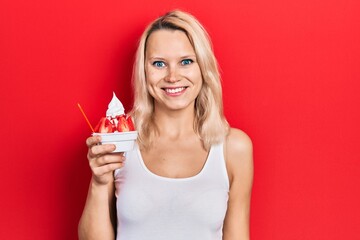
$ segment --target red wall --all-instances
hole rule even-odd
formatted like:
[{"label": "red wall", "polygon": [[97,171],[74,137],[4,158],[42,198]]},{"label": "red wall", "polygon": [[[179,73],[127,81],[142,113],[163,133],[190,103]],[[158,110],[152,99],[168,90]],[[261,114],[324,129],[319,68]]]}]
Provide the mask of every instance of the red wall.
[{"label": "red wall", "polygon": [[87,164],[85,140],[90,132],[76,105],[79,101],[93,124],[103,115],[114,90],[129,110],[132,103],[130,79],[137,41],[145,25],[152,19],[170,9],[178,8],[192,12],[205,26],[212,37],[216,54],[222,70],[226,116],[231,124],[246,131],[253,139],[255,160],[255,176],[252,202],[251,229],[252,240],[275,239],[309,240],[324,239],[360,239],[360,186],[360,153],[359,149],[360,121],[360,5],[358,0],[306,0],[298,1],[276,0],[230,1],[222,2],[206,0],[196,1],[94,1],[76,0],[49,1],[1,0],[0,5],[0,50],[1,158],[0,239],[76,239],[77,223],[85,201],[90,172]]}]

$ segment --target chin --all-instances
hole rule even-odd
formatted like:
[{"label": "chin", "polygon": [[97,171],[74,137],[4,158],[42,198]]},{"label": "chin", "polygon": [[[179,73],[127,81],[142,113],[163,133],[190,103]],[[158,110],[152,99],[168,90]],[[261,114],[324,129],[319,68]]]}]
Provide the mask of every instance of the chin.
[{"label": "chin", "polygon": [[176,111],[183,110],[191,108],[194,108],[195,106],[194,101],[190,103],[186,102],[188,103],[179,103],[165,104],[164,107],[166,109],[168,109],[172,111]]}]

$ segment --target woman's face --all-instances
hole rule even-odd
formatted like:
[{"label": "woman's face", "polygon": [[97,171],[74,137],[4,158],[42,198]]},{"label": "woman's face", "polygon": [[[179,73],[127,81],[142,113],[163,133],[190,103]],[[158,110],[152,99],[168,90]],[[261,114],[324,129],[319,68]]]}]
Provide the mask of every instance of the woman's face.
[{"label": "woman's face", "polygon": [[156,109],[171,110],[180,110],[190,108],[194,108],[194,102],[199,93],[202,86],[202,75],[196,57],[195,52],[189,40],[184,32],[177,30],[157,30],[150,35],[147,41],[145,56],[145,72],[148,91],[154,99]]}]

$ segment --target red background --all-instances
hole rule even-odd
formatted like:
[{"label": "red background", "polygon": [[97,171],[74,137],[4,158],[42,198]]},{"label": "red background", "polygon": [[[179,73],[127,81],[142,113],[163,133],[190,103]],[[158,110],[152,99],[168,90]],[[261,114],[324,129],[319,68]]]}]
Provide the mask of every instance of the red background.
[{"label": "red background", "polygon": [[93,124],[103,115],[114,90],[127,109],[131,109],[132,99],[130,80],[135,49],[140,35],[147,23],[168,10],[178,8],[191,12],[205,25],[212,38],[216,55],[221,67],[224,89],[225,113],[232,126],[242,129],[249,134],[254,143],[255,171],[251,217],[251,234],[253,240],[274,239],[360,239],[360,154],[359,150],[360,96],[360,5],[358,0],[307,0],[299,1],[277,0],[228,1],[222,2],[206,0],[196,1],[95,1],[75,0],[49,1],[1,0],[0,5],[0,39],[1,169],[0,176],[1,192],[0,239],[76,239],[78,222],[85,200],[90,174],[86,158],[85,138],[91,134],[76,105],[79,101]]}]

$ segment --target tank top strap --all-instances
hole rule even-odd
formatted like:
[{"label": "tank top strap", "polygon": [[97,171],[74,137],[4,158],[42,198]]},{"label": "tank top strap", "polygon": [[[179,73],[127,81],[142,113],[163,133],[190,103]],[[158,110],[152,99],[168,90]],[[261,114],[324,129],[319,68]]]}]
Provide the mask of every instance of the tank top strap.
[{"label": "tank top strap", "polygon": [[218,181],[222,181],[225,185],[228,190],[230,185],[224,154],[224,145],[225,144],[221,143],[212,146],[210,151],[209,154],[206,165],[206,173],[203,173],[217,179]]}]

